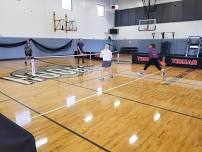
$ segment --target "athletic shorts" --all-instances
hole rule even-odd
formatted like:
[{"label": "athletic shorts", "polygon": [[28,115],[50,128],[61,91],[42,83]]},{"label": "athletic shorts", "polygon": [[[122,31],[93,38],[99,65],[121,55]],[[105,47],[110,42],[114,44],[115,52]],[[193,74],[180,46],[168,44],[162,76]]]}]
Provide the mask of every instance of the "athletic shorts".
[{"label": "athletic shorts", "polygon": [[103,61],[102,66],[102,67],[106,68],[111,67],[111,63],[112,65],[111,61]]},{"label": "athletic shorts", "polygon": [[26,53],[24,54],[28,57],[32,57],[32,53]]}]

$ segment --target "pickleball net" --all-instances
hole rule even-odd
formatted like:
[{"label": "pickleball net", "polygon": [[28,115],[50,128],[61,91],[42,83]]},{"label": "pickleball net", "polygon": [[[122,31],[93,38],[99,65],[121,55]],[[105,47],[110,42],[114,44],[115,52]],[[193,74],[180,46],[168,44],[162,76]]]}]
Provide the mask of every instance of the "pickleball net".
[{"label": "pickleball net", "polygon": [[[100,67],[102,62],[102,60],[100,57],[100,53],[90,53],[86,54],[76,55],[53,56],[39,56],[33,57],[32,62],[32,76],[34,76],[39,72],[44,70],[44,68],[52,68],[57,69],[57,67],[60,68],[69,68],[67,67],[76,68],[74,69],[79,68],[85,67],[87,70],[87,68]],[[112,51],[113,57],[112,59],[113,63],[131,63],[131,56],[128,57],[127,55],[121,53],[121,55],[118,51],[114,51],[113,53]],[[84,58],[84,62],[83,64],[83,60]],[[78,61],[79,59],[79,63]]]}]

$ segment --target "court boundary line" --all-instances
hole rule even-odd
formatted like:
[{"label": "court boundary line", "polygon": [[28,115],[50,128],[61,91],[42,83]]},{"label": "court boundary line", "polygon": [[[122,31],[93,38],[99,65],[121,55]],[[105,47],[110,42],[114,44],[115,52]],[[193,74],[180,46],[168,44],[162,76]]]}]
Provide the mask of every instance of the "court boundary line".
[{"label": "court boundary line", "polygon": [[[131,77],[136,78],[136,76],[125,74],[120,74],[118,75],[128,77],[133,78]],[[159,90],[156,91],[157,90],[153,89],[147,89],[150,90],[157,92],[158,91],[163,93],[167,93],[166,92]],[[151,78],[147,78],[147,79],[152,80],[157,80],[157,81],[161,79],[158,79],[150,77]],[[191,84],[186,83],[176,82],[180,84],[191,85]],[[202,98],[193,97],[193,99],[200,100],[202,100]],[[182,95],[174,93],[176,96],[181,97],[185,95]],[[138,88],[142,88],[144,87],[135,86]],[[200,87],[198,85],[195,86]],[[201,87],[202,89],[202,86],[200,86]]]},{"label": "court boundary line", "polygon": [[[103,92],[103,94],[104,94],[120,98],[130,101],[132,101],[136,103],[143,104],[141,105],[146,105],[150,107],[152,107],[163,110],[168,111],[174,113],[175,113],[186,116],[197,119],[202,120],[202,118],[200,117],[195,116],[184,113],[170,109],[165,108],[151,104],[148,104],[140,101],[127,98],[122,96],[118,96],[110,93],[107,93]],[[93,91],[97,91],[89,88],[82,87],[80,88],[87,89],[92,90]],[[176,95],[172,95],[175,96],[176,98]],[[148,90],[150,89],[145,89]],[[70,83],[69,85],[71,85]],[[79,87],[78,85],[77,87]]]},{"label": "court boundary line", "polygon": [[[47,116],[43,115],[41,115],[42,117],[59,126],[69,132],[81,138],[91,144],[99,148],[100,149],[104,150],[106,152],[111,152],[111,151],[102,146],[91,140],[82,135],[71,129],[67,127],[52,119]],[[41,114],[41,113],[34,109],[28,106],[14,98],[8,95],[0,90],[0,94],[1,93],[14,101],[19,104],[29,109],[37,114]]]},{"label": "court boundary line", "polygon": [[[106,91],[103,91],[103,95],[104,94],[120,98],[130,101],[134,101],[133,102],[145,105],[156,108],[167,111],[178,114],[189,117],[201,120],[202,118],[200,117],[195,116],[191,115],[190,115],[186,113],[181,112],[170,109],[164,108],[163,107],[151,104],[149,104],[139,101],[127,98],[120,96],[119,96],[109,93],[104,92],[107,91],[109,90],[104,90]],[[85,89],[86,89],[93,91],[97,91],[95,90],[90,88],[82,87],[84,86],[79,86],[75,84],[68,83],[63,81],[56,80],[56,81],[70,85],[78,87]],[[150,91],[153,89],[145,89]],[[138,80],[140,79],[136,79],[134,80]],[[66,107],[65,105],[63,108]],[[176,96],[176,95],[177,94],[173,95]],[[140,88],[142,87],[137,87]],[[110,89],[109,91],[111,91]],[[168,71],[168,68],[167,69]]]},{"label": "court boundary line", "polygon": [[[102,92],[103,95],[105,93],[106,95],[106,92],[119,88],[127,85],[142,79],[144,79],[140,77],[140,78],[135,79],[130,81],[116,86],[103,91]],[[62,105],[64,106],[61,106],[57,108],[51,110],[43,113],[40,115],[32,117],[32,119],[34,119],[44,115],[49,114],[65,107],[66,107],[66,105]],[[67,83],[63,81],[60,81],[55,79],[55,81],[63,83],[74,86],[86,89],[93,91],[97,91],[96,90],[88,88],[87,88],[80,86],[72,84]],[[91,95],[87,97],[85,97],[81,99],[76,101],[77,103],[83,100],[85,100],[89,98],[91,98],[95,96],[99,96],[96,94],[98,93]],[[158,74],[159,72],[160,71],[153,73],[149,74],[146,76],[144,77],[147,77],[151,75]],[[166,69],[165,70],[171,69],[171,67]]]},{"label": "court boundary line", "polygon": [[[103,150],[109,152],[107,151],[111,152],[110,151],[101,146],[87,138],[83,136],[69,128],[52,119],[47,116],[43,115],[40,115],[43,117],[59,126],[72,133],[87,141],[88,142],[89,142],[99,148]],[[159,109],[163,109],[163,110],[172,112],[187,116],[191,117],[190,116],[190,115],[185,114],[178,112],[167,109],[160,107],[148,104],[147,104],[137,101],[125,98],[120,96],[116,96],[112,94],[108,93],[105,92],[108,90],[103,91],[103,94],[106,94],[117,97],[130,101],[145,105],[152,106]],[[13,98],[10,96],[6,94],[0,90],[1,93],[18,103],[29,109],[38,114],[42,114],[41,113],[19,101],[17,99]],[[128,81],[128,83],[124,85],[125,84],[120,85],[121,87],[126,85],[128,84],[132,83],[132,81],[130,81],[130,83]],[[141,78],[133,80],[133,83],[134,82],[139,80],[143,78]],[[59,82],[64,83],[68,83],[62,81],[62,82],[60,80]],[[92,98],[90,97],[86,97],[86,98],[82,100],[84,100],[88,98]],[[151,75],[156,74],[154,73],[150,74],[148,75]],[[76,85],[74,86],[80,87],[82,86],[78,86]],[[167,68],[166,70],[167,70],[171,68]],[[198,119],[202,119],[200,118],[196,117]],[[70,85],[75,85],[73,84],[69,84]],[[160,71],[156,72],[156,73],[160,73],[158,72]],[[112,89],[111,87],[110,92]],[[87,88],[85,89],[90,89],[88,88]],[[97,91],[95,90],[94,90],[92,91]],[[117,85],[116,88],[118,87]],[[92,96],[94,96],[93,94]],[[102,149],[103,148],[105,149]]]},{"label": "court boundary line", "polygon": [[[52,119],[47,116],[43,115],[40,115],[41,113],[34,109],[30,107],[16,99],[3,92],[4,91],[0,90],[0,93],[9,98],[9,99],[6,100],[10,101],[8,100],[10,99],[14,101],[19,104],[29,109],[39,115],[50,121],[55,124],[70,132],[75,135],[81,138],[85,141],[86,141],[95,146],[105,151],[105,152],[109,152],[111,151],[93,141],[80,134],[73,130],[67,127]],[[86,97],[82,99],[79,100],[85,100],[89,98],[91,98],[91,96],[87,96],[89,97]],[[121,71],[121,72],[128,71],[128,69],[126,70]],[[53,79],[53,80],[57,81],[54,79]],[[89,81],[91,80],[86,80]],[[95,79],[94,77],[93,79]]]},{"label": "court boundary line", "polygon": [[[73,84],[67,83],[63,81],[58,80],[58,78],[54,79],[51,79],[51,80],[66,84],[81,88],[83,87],[77,85],[77,84],[90,81],[92,80],[96,80],[98,78],[96,77],[97,78],[88,79],[88,80]],[[57,108],[51,110],[43,113],[41,114],[44,115],[49,114],[53,112],[61,109],[65,107],[66,107],[66,105],[62,105],[64,106],[61,106]],[[91,98],[95,96],[97,96],[97,94],[94,94],[80,99],[76,101],[78,102],[77,103],[84,100]],[[42,115],[37,115],[39,116],[35,116],[30,119],[34,119],[41,116]],[[87,89],[93,91],[97,91],[89,88],[84,88],[82,89]],[[124,70],[121,72],[127,71],[129,70]],[[114,75],[119,75],[117,74],[116,74]],[[106,74],[105,76],[107,76]]]},{"label": "court boundary line", "polygon": [[[177,83],[188,85],[194,85],[192,84],[187,83],[180,81],[180,80],[184,80],[182,79],[187,80],[184,78],[180,78],[179,77],[179,81],[175,82],[174,82],[170,85]],[[122,76],[126,76],[127,78],[127,76],[136,77],[135,75],[129,74],[121,74],[121,73],[118,75]],[[151,78],[153,77],[147,79],[155,80],[159,80],[161,79]],[[199,85],[195,84],[195,86],[202,88],[202,85]],[[169,77],[169,78],[173,79],[171,78],[177,78],[177,76],[171,77],[173,76]],[[179,76],[181,74],[180,72]],[[168,81],[169,81],[169,80],[168,79]],[[193,81],[194,81],[194,80],[193,79]]]},{"label": "court boundary line", "polygon": [[[77,84],[90,81],[92,80],[96,80],[99,78],[97,76],[89,79],[84,80],[80,82],[72,83],[76,85]],[[131,70],[129,69],[125,69],[127,70],[122,70],[120,71],[116,74],[113,75],[119,75],[119,73],[125,72]],[[59,81],[61,81],[59,80],[64,78],[56,78],[51,80]],[[109,76],[105,74],[104,77],[105,77]]]},{"label": "court boundary line", "polygon": [[[98,147],[101,145],[96,145],[98,144],[81,135],[69,128],[52,119],[47,116],[43,115],[41,115],[41,116],[58,125],[68,131],[74,134],[87,141],[91,143],[92,141],[92,144],[101,149],[105,147]],[[167,111],[173,112],[176,113],[187,116],[192,117],[192,116],[182,113],[175,111],[174,111],[160,107],[144,103],[142,103],[142,102],[129,99],[119,96],[116,96],[112,94],[108,93],[105,92],[113,90],[113,88],[109,88],[111,89],[108,89],[104,91],[103,90],[103,94],[105,94],[117,97],[130,101],[137,103],[142,104],[149,106],[150,106],[160,109]],[[28,106],[15,99],[4,93],[0,90],[0,92],[13,100],[22,105],[38,114],[42,114],[41,113],[32,108],[31,108]],[[124,84],[114,87],[116,89],[118,88],[134,82],[142,79],[143,78],[139,78],[137,79],[136,79],[132,81],[130,81]],[[85,98],[82,99],[85,100],[92,97],[93,96],[94,96],[96,95],[93,95],[89,96]],[[156,73],[150,73],[152,74],[150,74],[144,77],[150,76],[149,75],[153,75]],[[74,86],[80,87],[82,86],[80,86],[76,85]],[[195,117],[195,118],[200,119],[202,118]],[[171,68],[167,68],[166,70],[167,70]],[[74,85],[74,84],[68,84],[70,85]],[[104,150],[108,152],[109,150],[107,151],[106,149]],[[67,84],[66,82],[62,82],[62,83],[66,83]],[[86,88],[84,89],[88,89],[90,88]],[[157,73],[160,73],[158,72],[160,71],[156,72]],[[95,90],[94,90],[92,91],[97,91]],[[61,82],[60,80],[59,82]],[[81,98],[80,100],[82,100]]]},{"label": "court boundary line", "polygon": [[[118,74],[118,75],[127,77],[131,78],[134,77],[132,78],[137,78],[137,76],[130,74]],[[177,83],[187,85],[191,85],[193,84],[185,83],[180,81],[178,82],[174,82]],[[153,77],[149,77],[146,79],[155,80],[161,80]],[[193,99],[200,100],[202,100],[202,98],[193,97]],[[175,92],[175,95],[181,97],[185,95],[176,94]],[[202,86],[200,85],[195,85],[198,87],[202,88]],[[166,93],[166,92],[159,90],[158,89],[159,92]],[[149,89],[147,90],[151,90],[155,91],[155,89]],[[143,87],[139,87],[137,88],[141,88]]]},{"label": "court boundary line", "polygon": [[195,116],[180,112],[170,109],[168,109],[158,106],[150,104],[144,103],[140,101],[131,99],[125,97],[119,96],[117,96],[113,94],[108,93],[108,95],[109,95],[121,98],[127,100],[137,103],[145,105],[156,108],[167,111],[177,114],[178,114],[189,117],[194,118],[200,120],[202,120],[202,117],[199,117]]},{"label": "court boundary line", "polygon": [[[72,133],[77,136],[78,136],[86,141],[103,150],[108,152],[110,150],[108,150],[94,142],[78,133],[67,127],[54,120],[53,119],[48,117],[49,116],[41,115],[43,117],[55,124]],[[18,100],[6,94],[0,90],[0,92],[14,101],[23,106],[29,109],[38,114],[39,114],[41,113],[36,110],[28,106],[23,103],[22,103]],[[124,97],[118,96],[112,95],[114,94],[107,93],[104,91],[109,91],[113,90],[113,88],[111,88],[111,89],[103,91],[103,94],[106,94],[117,97],[124,99]],[[144,104],[144,103],[137,101],[125,98],[125,100],[127,100],[142,104]],[[191,115],[187,115],[179,112],[173,111],[171,109],[171,112],[182,114],[186,116],[190,116]],[[162,109],[167,111],[169,109],[166,109],[156,106],[156,108]],[[90,97],[86,97],[86,99],[83,98],[83,100],[85,100],[89,98],[92,98]],[[128,84],[131,84],[129,83],[125,84],[121,84],[124,86]],[[143,78],[141,78],[139,79],[134,79],[137,81],[141,79]],[[116,89],[120,87],[117,86],[117,88],[114,88]],[[148,106],[151,106],[149,103]],[[154,73],[150,75],[156,74]],[[74,84],[70,84],[68,85],[72,85]],[[82,86],[78,86],[76,87],[80,87]],[[86,88],[84,89],[88,89],[90,88]],[[201,119],[202,119],[202,118],[198,117]],[[89,79],[88,81],[90,81]],[[121,87],[123,86],[119,86]],[[95,89],[94,91],[96,91]],[[80,100],[82,100],[81,98]],[[145,105],[147,105],[146,103]],[[154,105],[153,107],[155,107]],[[105,149],[102,149],[103,148]]]}]

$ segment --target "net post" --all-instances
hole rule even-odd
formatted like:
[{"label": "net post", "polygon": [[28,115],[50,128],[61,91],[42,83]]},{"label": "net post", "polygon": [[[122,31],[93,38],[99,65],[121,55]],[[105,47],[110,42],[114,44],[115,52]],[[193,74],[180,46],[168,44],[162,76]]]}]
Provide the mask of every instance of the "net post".
[{"label": "net post", "polygon": [[117,61],[119,65],[120,62],[120,55],[118,50],[117,57]]},{"label": "net post", "polygon": [[92,55],[91,54],[92,52],[90,50],[90,67],[92,64]]},{"label": "net post", "polygon": [[36,72],[35,61],[34,59],[31,59],[31,63],[32,71],[32,77],[36,76]]}]

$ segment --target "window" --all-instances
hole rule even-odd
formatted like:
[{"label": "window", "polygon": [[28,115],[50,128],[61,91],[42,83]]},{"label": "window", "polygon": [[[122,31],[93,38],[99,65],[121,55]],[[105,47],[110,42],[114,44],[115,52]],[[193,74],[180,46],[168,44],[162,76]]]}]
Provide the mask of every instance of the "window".
[{"label": "window", "polygon": [[105,9],[104,6],[101,5],[97,5],[97,15],[100,16],[104,16]]},{"label": "window", "polygon": [[72,0],[62,0],[62,7],[63,9],[72,10]]}]

